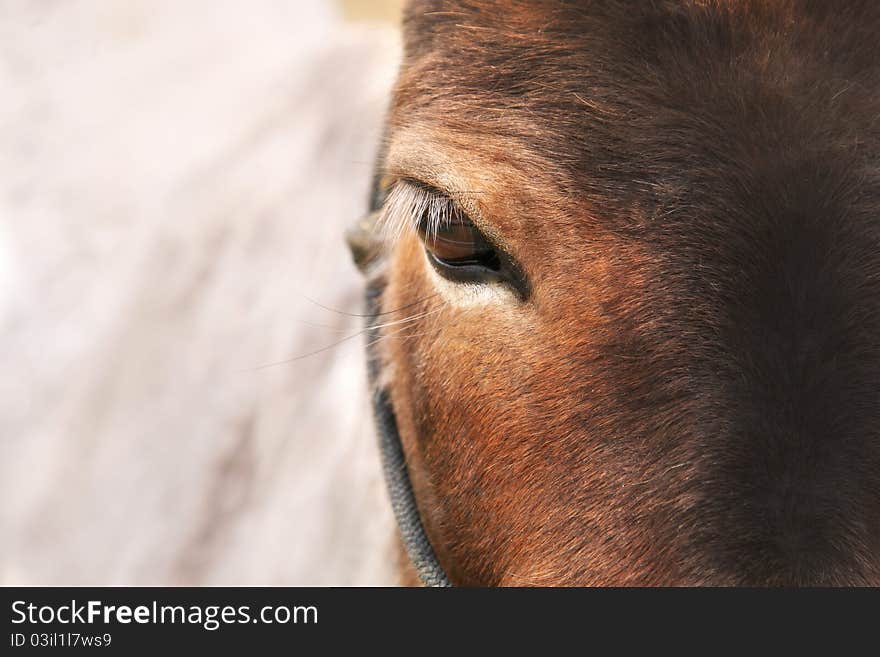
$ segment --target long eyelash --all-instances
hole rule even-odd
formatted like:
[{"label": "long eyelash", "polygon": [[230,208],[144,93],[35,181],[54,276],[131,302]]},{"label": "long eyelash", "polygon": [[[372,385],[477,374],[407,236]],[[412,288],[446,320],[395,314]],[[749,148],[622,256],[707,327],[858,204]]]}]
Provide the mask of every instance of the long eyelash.
[{"label": "long eyelash", "polygon": [[424,228],[428,239],[434,238],[442,226],[448,225],[464,213],[451,198],[416,181],[402,180],[396,183],[388,194],[380,222],[383,239],[393,242],[399,239],[407,229],[416,228],[425,218],[427,224]]}]

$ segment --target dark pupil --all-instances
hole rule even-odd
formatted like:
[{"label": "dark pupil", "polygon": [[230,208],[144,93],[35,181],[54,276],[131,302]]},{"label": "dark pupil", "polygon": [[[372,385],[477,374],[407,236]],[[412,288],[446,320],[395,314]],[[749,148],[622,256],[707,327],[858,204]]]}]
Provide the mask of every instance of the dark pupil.
[{"label": "dark pupil", "polygon": [[495,251],[470,222],[454,221],[438,228],[435,234],[426,235],[424,230],[420,230],[422,239],[429,254],[442,263],[451,266],[480,266],[497,270],[500,264]]}]

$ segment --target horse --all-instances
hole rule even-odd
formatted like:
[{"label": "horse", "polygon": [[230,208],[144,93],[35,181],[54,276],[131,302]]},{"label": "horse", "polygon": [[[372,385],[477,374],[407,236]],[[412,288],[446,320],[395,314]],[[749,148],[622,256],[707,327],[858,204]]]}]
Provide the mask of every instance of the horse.
[{"label": "horse", "polygon": [[880,585],[880,121],[880,60],[877,56],[880,4],[867,0],[828,3],[811,0],[412,0],[403,14],[404,55],[389,109],[369,219],[349,239],[368,279],[371,385],[389,481],[401,529],[401,582],[474,586],[799,586]]}]

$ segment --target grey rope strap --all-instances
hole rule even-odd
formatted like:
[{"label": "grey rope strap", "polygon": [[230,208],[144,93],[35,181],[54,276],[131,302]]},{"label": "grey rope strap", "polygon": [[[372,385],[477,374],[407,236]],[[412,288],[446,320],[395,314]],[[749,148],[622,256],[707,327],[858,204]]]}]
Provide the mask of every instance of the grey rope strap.
[{"label": "grey rope strap", "polygon": [[[421,581],[428,587],[450,587],[452,584],[439,562],[422,523],[412,486],[400,438],[395,414],[388,390],[378,385],[379,373],[379,361],[375,346],[381,338],[380,329],[373,325],[373,319],[378,316],[381,294],[384,283],[381,277],[369,277],[366,292],[367,324],[367,364],[369,383],[373,393],[372,404],[385,480],[394,514],[405,549]],[[347,236],[357,266],[366,273],[378,255],[375,228],[375,223],[383,201],[383,193],[379,183],[381,167],[376,166],[370,202],[371,218],[358,224]]]},{"label": "grey rope strap", "polygon": [[425,531],[418,509],[409,474],[408,468],[400,439],[396,418],[388,390],[378,385],[379,363],[376,348],[380,335],[378,328],[370,325],[370,317],[375,317],[379,306],[382,284],[375,279],[367,287],[366,296],[367,318],[367,367],[370,386],[373,391],[372,401],[373,413],[377,431],[384,476],[393,511],[405,549],[423,585],[431,587],[451,587],[451,582],[440,564]]},{"label": "grey rope strap", "polygon": [[448,587],[452,585],[438,561],[432,546],[427,536],[419,514],[397,428],[396,420],[387,390],[379,389],[374,394],[373,402],[375,419],[377,423],[384,474],[395,518],[406,550],[422,582],[428,587]]}]

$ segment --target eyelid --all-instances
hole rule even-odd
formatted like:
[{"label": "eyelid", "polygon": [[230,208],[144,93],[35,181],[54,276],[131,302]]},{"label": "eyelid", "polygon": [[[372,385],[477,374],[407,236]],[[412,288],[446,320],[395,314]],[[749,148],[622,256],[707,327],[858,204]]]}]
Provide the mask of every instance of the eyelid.
[{"label": "eyelid", "polygon": [[391,185],[386,198],[381,220],[386,239],[397,240],[406,231],[418,232],[418,224],[427,209],[433,203],[437,212],[456,213],[468,221],[492,249],[499,259],[499,269],[507,282],[514,288],[520,300],[527,300],[531,293],[530,283],[518,263],[495,238],[494,231],[485,231],[460,202],[453,195],[430,184],[417,179],[401,176]]},{"label": "eyelid", "polygon": [[469,214],[479,212],[478,208],[470,199],[482,193],[477,190],[468,190],[439,182],[429,177],[421,177],[402,172],[387,172],[380,180],[380,188],[386,197],[399,185],[408,185],[421,190],[446,197],[456,203]]},{"label": "eyelid", "polygon": [[[426,233],[429,237],[436,237],[436,232],[443,226],[447,226],[455,222],[473,224],[465,210],[448,194],[421,181],[409,179],[400,182],[412,186],[420,194],[424,195],[425,206],[432,207],[435,215],[432,219],[432,224],[426,227],[417,225],[417,230],[427,228]],[[413,217],[413,221],[418,224],[424,219],[424,214]]]},{"label": "eyelid", "polygon": [[466,210],[450,195],[424,182],[410,178],[399,178],[390,187],[386,195],[382,215],[381,224],[385,240],[396,241],[406,231],[420,229],[419,223],[425,215],[431,216],[438,226],[459,217],[472,223]]},{"label": "eyelid", "polygon": [[432,197],[439,201],[450,204],[454,209],[467,216],[466,210],[461,206],[456,197],[455,193],[447,190],[441,189],[429,183],[413,178],[405,178],[398,179],[397,184],[402,185],[406,185],[412,188],[418,193],[423,194],[428,197]]},{"label": "eyelid", "polygon": [[[474,224],[477,229],[492,240],[500,243],[504,241],[496,228],[484,219],[481,205],[476,199],[485,192],[478,190],[469,190],[438,184],[435,180],[416,177],[404,172],[389,172],[383,178],[381,185],[384,191],[385,210],[394,210],[390,206],[394,204],[395,196],[399,202],[402,192],[407,190],[411,193],[425,195],[429,198],[435,198],[450,202],[454,208]],[[394,235],[400,235],[399,229]]]}]

